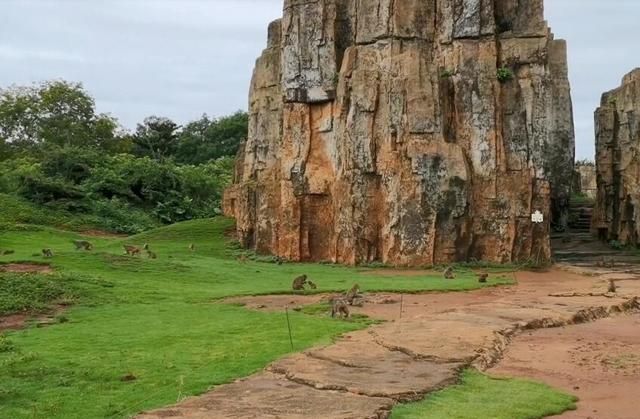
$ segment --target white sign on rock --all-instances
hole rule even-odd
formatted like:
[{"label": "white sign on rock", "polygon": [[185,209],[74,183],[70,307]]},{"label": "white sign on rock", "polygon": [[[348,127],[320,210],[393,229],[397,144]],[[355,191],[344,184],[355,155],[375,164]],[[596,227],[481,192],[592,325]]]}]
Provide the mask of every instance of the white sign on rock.
[{"label": "white sign on rock", "polygon": [[539,210],[534,213],[533,213],[531,218],[533,223],[540,224],[544,222],[544,216]]}]

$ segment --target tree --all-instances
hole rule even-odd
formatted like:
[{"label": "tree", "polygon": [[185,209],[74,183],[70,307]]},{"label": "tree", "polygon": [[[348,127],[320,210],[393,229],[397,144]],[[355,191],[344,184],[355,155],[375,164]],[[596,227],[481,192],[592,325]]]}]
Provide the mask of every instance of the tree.
[{"label": "tree", "polygon": [[92,147],[100,147],[114,142],[118,125],[116,120],[109,116],[95,113],[95,101],[84,89],[82,84],[63,81],[49,81],[38,85],[26,86],[16,86],[6,89],[0,89],[0,137],[17,150],[33,150],[45,145]]},{"label": "tree", "polygon": [[187,164],[200,164],[228,156],[235,156],[241,143],[247,138],[248,126],[248,116],[246,112],[239,111],[235,114],[217,119],[211,119],[205,114],[202,118],[186,125],[180,135],[178,147],[176,151],[176,161]]},{"label": "tree", "polygon": [[133,150],[134,154],[140,157],[150,157],[157,161],[163,161],[167,158],[174,155],[178,144],[178,131],[180,127],[168,118],[152,116],[145,119],[142,124],[138,124],[135,135],[133,137]]}]

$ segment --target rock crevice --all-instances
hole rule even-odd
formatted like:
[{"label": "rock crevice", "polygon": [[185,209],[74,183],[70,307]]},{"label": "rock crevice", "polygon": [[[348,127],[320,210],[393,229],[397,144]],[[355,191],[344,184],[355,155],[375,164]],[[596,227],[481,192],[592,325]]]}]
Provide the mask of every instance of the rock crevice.
[{"label": "rock crevice", "polygon": [[[549,258],[551,220],[560,227],[566,225],[574,155],[574,139],[565,42],[554,39],[544,20],[542,1],[490,0],[328,0],[306,1],[286,0],[283,18],[270,25],[268,46],[256,63],[250,96],[250,128],[244,151],[239,155],[236,182],[225,194],[225,213],[236,218],[241,243],[261,253],[272,253],[294,261],[330,261],[351,264],[382,262],[395,265],[414,266],[474,259],[501,262]],[[532,224],[530,215],[537,210],[546,215],[544,224]]]}]

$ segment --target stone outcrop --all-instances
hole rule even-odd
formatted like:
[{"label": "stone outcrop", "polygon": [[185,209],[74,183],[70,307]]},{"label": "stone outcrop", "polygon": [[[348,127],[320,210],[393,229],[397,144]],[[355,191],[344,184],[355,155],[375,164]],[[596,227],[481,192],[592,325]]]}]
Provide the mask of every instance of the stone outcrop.
[{"label": "stone outcrop", "polygon": [[623,77],[622,86],[604,94],[600,106],[595,113],[596,129],[596,155],[598,191],[593,226],[602,239],[619,241],[623,244],[639,244],[640,230],[640,67]]},{"label": "stone outcrop", "polygon": [[578,162],[575,167],[574,180],[573,192],[582,195],[587,198],[595,200],[597,195],[597,185],[596,166],[592,162],[588,163],[582,163]]},{"label": "stone outcrop", "polygon": [[[247,144],[238,159],[235,183],[225,194],[225,213],[236,218],[240,241],[249,248],[297,261],[330,261],[353,264],[377,261],[395,265],[424,265],[476,259],[497,262],[548,258],[551,220],[561,227],[566,225],[574,155],[574,138],[565,42],[554,39],[543,18],[543,0],[285,0],[283,18],[270,24],[267,48],[257,61],[250,92],[250,124]],[[534,225],[530,216],[537,210],[545,214],[545,222]]]}]

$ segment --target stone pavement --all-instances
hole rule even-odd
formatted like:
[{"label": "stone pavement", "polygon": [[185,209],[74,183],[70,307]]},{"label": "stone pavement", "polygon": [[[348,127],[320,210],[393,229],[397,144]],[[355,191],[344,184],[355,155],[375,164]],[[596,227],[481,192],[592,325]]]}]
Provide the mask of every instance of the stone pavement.
[{"label": "stone pavement", "polygon": [[316,418],[339,419],[388,418],[392,407],[398,403],[420,400],[427,394],[449,386],[457,381],[460,371],[471,366],[484,370],[496,364],[513,338],[521,333],[537,329],[574,325],[639,310],[640,282],[629,276],[621,280],[619,294],[606,294],[607,284],[605,279],[555,270],[548,273],[518,273],[518,286],[458,294],[457,305],[445,308],[436,301],[447,296],[435,294],[411,297],[421,301],[402,318],[346,335],[330,346],[316,348],[278,360],[262,372],[231,384],[219,386],[207,394],[189,399],[175,406],[141,414],[138,419],[179,418],[275,418],[283,419]]}]

